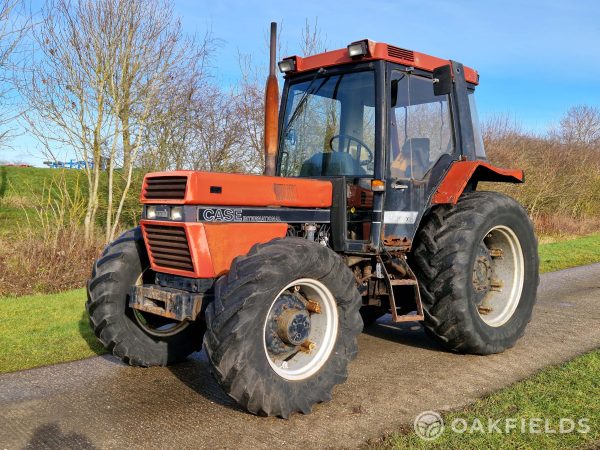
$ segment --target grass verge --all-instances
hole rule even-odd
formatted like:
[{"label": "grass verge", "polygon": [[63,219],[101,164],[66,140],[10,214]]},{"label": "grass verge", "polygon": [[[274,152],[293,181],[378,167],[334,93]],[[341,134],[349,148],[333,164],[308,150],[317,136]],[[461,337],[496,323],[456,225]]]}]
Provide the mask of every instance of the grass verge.
[{"label": "grass verge", "polygon": [[0,299],[0,335],[2,343],[0,347],[0,373],[7,372],[80,359],[104,353],[104,349],[98,342],[90,329],[84,307],[86,295],[83,288],[58,294],[17,297]]},{"label": "grass verge", "polygon": [[581,237],[573,239],[550,243],[540,244],[539,248],[540,266],[540,272],[545,272],[554,271],[577,266],[600,262],[600,233]]},{"label": "grass verge", "polygon": [[[406,432],[391,435],[374,448],[389,449],[475,449],[498,448],[538,449],[595,448],[600,441],[600,403],[598,399],[600,392],[600,349],[573,359],[564,365],[544,369],[532,377],[488,396],[461,410],[449,412],[443,415],[445,430],[437,439],[430,441],[422,440],[410,427]],[[477,420],[487,430],[490,418],[494,422],[499,419],[498,427],[501,432],[480,432]],[[517,420],[517,428],[506,433],[506,419]],[[575,423],[574,432],[560,433],[560,422],[563,418],[563,431],[570,429],[570,419]],[[539,422],[538,432],[529,433],[531,420]],[[467,425],[465,433],[452,432],[452,423],[459,430],[463,429],[463,420]],[[525,433],[521,432],[521,421],[525,421]],[[545,433],[545,428],[556,432]],[[590,428],[585,432],[585,423]],[[577,423],[582,419],[586,419],[584,423]]]}]

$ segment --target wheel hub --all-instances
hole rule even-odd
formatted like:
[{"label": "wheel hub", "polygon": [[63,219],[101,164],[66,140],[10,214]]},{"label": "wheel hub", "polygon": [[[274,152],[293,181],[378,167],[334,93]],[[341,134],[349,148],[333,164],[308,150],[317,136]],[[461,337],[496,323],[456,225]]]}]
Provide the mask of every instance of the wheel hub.
[{"label": "wheel hub", "polygon": [[338,331],[338,312],[336,299],[326,285],[315,279],[309,278],[300,278],[286,285],[275,298],[268,311],[264,325],[264,351],[270,366],[278,375],[287,380],[300,380],[308,378],[318,371],[328,360],[334,348]]},{"label": "wheel hub", "polygon": [[512,229],[503,225],[498,225],[490,230],[485,236],[478,248],[473,269],[473,278],[472,282],[474,294],[474,302],[480,317],[488,325],[494,327],[501,326],[509,320],[518,306],[524,282],[524,261],[523,252],[518,238]]},{"label": "wheel hub", "polygon": [[478,253],[473,270],[473,279],[472,283],[476,296],[476,303],[480,303],[488,292],[490,290],[493,276],[493,269],[491,256],[485,244],[481,243],[478,249]]},{"label": "wheel hub", "polygon": [[286,309],[277,319],[277,334],[285,343],[297,346],[302,344],[308,337],[310,333],[310,329],[311,325],[309,313],[305,310],[293,309]]},{"label": "wheel hub", "polygon": [[268,350],[275,354],[281,354],[295,350],[309,337],[311,326],[310,314],[306,309],[305,303],[299,298],[299,294],[283,293],[277,300],[272,307],[271,312],[267,321],[265,338]]}]

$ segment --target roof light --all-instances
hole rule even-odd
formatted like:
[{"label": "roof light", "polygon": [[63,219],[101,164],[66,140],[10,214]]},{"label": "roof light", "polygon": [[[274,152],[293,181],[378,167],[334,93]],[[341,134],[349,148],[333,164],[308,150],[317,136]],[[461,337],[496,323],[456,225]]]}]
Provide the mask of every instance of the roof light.
[{"label": "roof light", "polygon": [[296,70],[296,62],[295,58],[286,58],[279,62],[278,63],[279,70],[283,73],[285,73]]},{"label": "roof light", "polygon": [[362,41],[354,42],[347,46],[349,56],[352,58],[356,58],[370,55],[369,54],[369,48],[367,39]]}]

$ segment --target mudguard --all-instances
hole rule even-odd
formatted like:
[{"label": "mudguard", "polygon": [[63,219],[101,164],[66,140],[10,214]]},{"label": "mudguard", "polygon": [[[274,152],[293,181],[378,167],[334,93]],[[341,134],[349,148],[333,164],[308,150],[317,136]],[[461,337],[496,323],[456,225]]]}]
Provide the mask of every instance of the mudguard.
[{"label": "mudguard", "polygon": [[517,169],[504,169],[496,167],[489,163],[481,160],[473,161],[457,161],[452,164],[443,179],[432,198],[432,204],[456,204],[462,193],[470,181],[475,181],[503,182],[514,183],[524,183],[524,171]]}]

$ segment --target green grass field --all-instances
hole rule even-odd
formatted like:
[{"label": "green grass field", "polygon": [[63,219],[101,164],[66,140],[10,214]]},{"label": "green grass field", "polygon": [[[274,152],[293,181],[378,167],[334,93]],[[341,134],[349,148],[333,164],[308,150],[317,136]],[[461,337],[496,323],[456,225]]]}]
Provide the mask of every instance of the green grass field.
[{"label": "green grass field", "polygon": [[540,272],[546,272],[559,270],[571,267],[600,262],[600,233],[592,235],[558,242],[542,244],[539,246],[540,268]]},{"label": "green grass field", "polygon": [[86,296],[83,288],[54,295],[38,295],[0,299],[0,372],[7,372],[80,359],[103,353],[104,349],[98,342],[90,329],[84,307]]},{"label": "green grass field", "polygon": [[[31,168],[0,166],[0,236],[10,233],[27,224],[27,217],[35,226],[37,218],[33,207],[47,201],[49,195],[51,199],[57,198],[58,192],[56,186],[63,180],[70,195],[74,198],[77,190],[80,197],[86,198],[88,189],[87,179],[83,170],[67,169]],[[133,182],[128,194],[123,215],[124,226],[132,225],[139,214],[139,193],[141,188],[142,172],[135,170]],[[106,179],[104,172],[100,182],[98,220],[101,225],[105,209]],[[115,187],[115,195],[119,194],[119,182]],[[115,176],[119,176],[120,170],[115,170]]]},{"label": "green grass field", "polygon": [[34,206],[41,204],[43,196],[48,193],[53,182],[63,177],[67,186],[73,191],[78,186],[84,193],[86,188],[85,176],[83,172],[78,170],[66,170],[43,168],[28,168],[0,166],[0,234],[10,233],[28,223],[28,219],[35,225],[36,217]]}]

